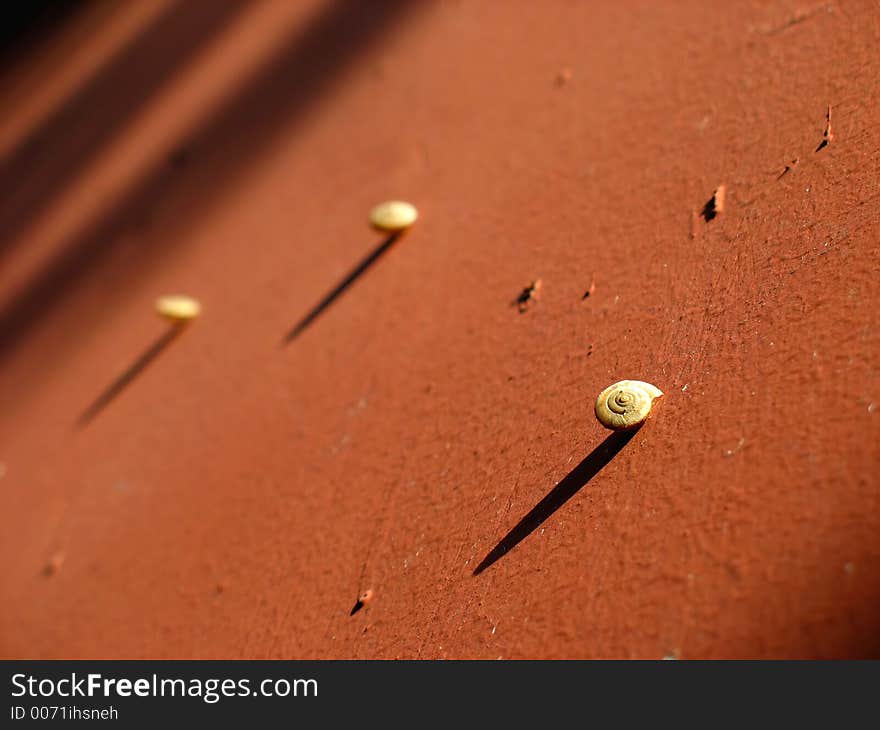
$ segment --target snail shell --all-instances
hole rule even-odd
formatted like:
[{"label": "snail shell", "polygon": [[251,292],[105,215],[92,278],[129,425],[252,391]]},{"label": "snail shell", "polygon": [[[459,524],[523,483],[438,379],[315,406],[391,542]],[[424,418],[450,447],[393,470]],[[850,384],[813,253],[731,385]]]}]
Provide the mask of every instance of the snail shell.
[{"label": "snail shell", "polygon": [[643,424],[650,414],[654,401],[664,394],[656,387],[646,382],[630,380],[623,380],[608,387],[601,392],[597,399],[595,409],[596,417],[604,427],[613,430],[626,430],[633,429]]},{"label": "snail shell", "polygon": [[372,209],[369,215],[370,224],[376,229],[388,233],[400,232],[410,227],[418,219],[418,210],[411,204],[405,201],[391,200],[379,204]]},{"label": "snail shell", "polygon": [[182,323],[193,319],[198,316],[201,310],[201,306],[197,299],[183,295],[167,295],[161,297],[156,300],[155,307],[158,314],[162,317],[176,323]]}]

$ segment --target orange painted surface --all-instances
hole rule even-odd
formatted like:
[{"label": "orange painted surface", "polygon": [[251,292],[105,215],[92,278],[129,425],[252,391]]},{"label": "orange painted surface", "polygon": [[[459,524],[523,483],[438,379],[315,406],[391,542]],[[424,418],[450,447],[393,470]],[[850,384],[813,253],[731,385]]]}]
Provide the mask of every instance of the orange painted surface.
[{"label": "orange painted surface", "polygon": [[[880,282],[880,20],[872,2],[460,2],[229,1],[142,5],[139,13],[95,13],[95,32],[71,48],[69,68],[22,59],[39,94],[3,108],[0,218],[0,515],[0,654],[5,657],[251,658],[876,657],[880,654]],[[597,392],[623,378],[651,381],[666,393],[655,415],[628,443],[607,435],[592,415]],[[384,240],[366,224],[371,206],[390,197],[413,202],[421,217],[295,337],[285,335]],[[202,315],[171,339],[152,309],[157,295],[187,293],[202,302]],[[84,409],[159,342],[153,353],[95,417],[77,427]],[[518,540],[475,576],[474,569],[517,528]],[[705,205],[723,184],[723,210],[713,217]],[[517,307],[518,294],[539,279],[536,297]],[[834,138],[820,150],[829,104]],[[28,89],[10,76],[1,88]]]}]

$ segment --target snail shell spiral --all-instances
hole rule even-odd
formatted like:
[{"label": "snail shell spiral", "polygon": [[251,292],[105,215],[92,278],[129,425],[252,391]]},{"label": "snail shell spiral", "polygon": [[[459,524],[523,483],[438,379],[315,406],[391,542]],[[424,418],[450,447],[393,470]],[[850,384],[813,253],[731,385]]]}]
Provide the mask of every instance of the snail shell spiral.
[{"label": "snail shell spiral", "polygon": [[608,387],[601,392],[597,399],[595,409],[596,417],[604,427],[613,430],[626,430],[635,428],[643,424],[650,414],[654,400],[659,398],[664,394],[658,388],[646,382],[630,380],[623,380]]}]

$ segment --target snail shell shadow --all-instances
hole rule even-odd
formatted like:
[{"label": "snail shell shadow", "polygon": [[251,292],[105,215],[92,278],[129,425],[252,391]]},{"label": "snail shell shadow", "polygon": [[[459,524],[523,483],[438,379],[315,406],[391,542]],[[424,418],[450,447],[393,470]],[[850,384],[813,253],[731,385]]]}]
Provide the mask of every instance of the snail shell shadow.
[{"label": "snail shell shadow", "polygon": [[287,345],[295,339],[351,286],[381,257],[387,252],[402,235],[405,231],[397,231],[391,233],[375,248],[340,282],[319,302],[291,329],[287,332],[282,341],[282,346]]},{"label": "snail shell shadow", "polygon": [[640,429],[640,427],[631,430],[614,432],[610,435],[586,457],[570,472],[502,538],[473,571],[474,576],[479,575],[506,554],[527,537],[581,489],[624,448]]}]

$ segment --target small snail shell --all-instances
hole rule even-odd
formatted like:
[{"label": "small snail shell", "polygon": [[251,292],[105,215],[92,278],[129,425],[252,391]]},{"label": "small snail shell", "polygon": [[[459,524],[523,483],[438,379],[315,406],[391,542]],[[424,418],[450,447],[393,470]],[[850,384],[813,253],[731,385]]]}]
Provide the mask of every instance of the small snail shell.
[{"label": "small snail shell", "polygon": [[596,417],[604,427],[613,430],[626,430],[635,428],[643,424],[650,414],[654,400],[661,397],[663,393],[656,387],[646,382],[630,380],[623,380],[612,385],[603,390],[598,396],[595,408]]},{"label": "small snail shell", "polygon": [[376,229],[388,233],[401,232],[414,224],[418,217],[418,212],[414,205],[407,202],[395,200],[390,200],[377,205],[370,211],[369,218],[370,224]]},{"label": "small snail shell", "polygon": [[162,317],[176,323],[182,323],[193,319],[198,316],[201,310],[201,306],[197,299],[183,295],[167,295],[161,297],[156,300],[155,307],[158,314]]}]

